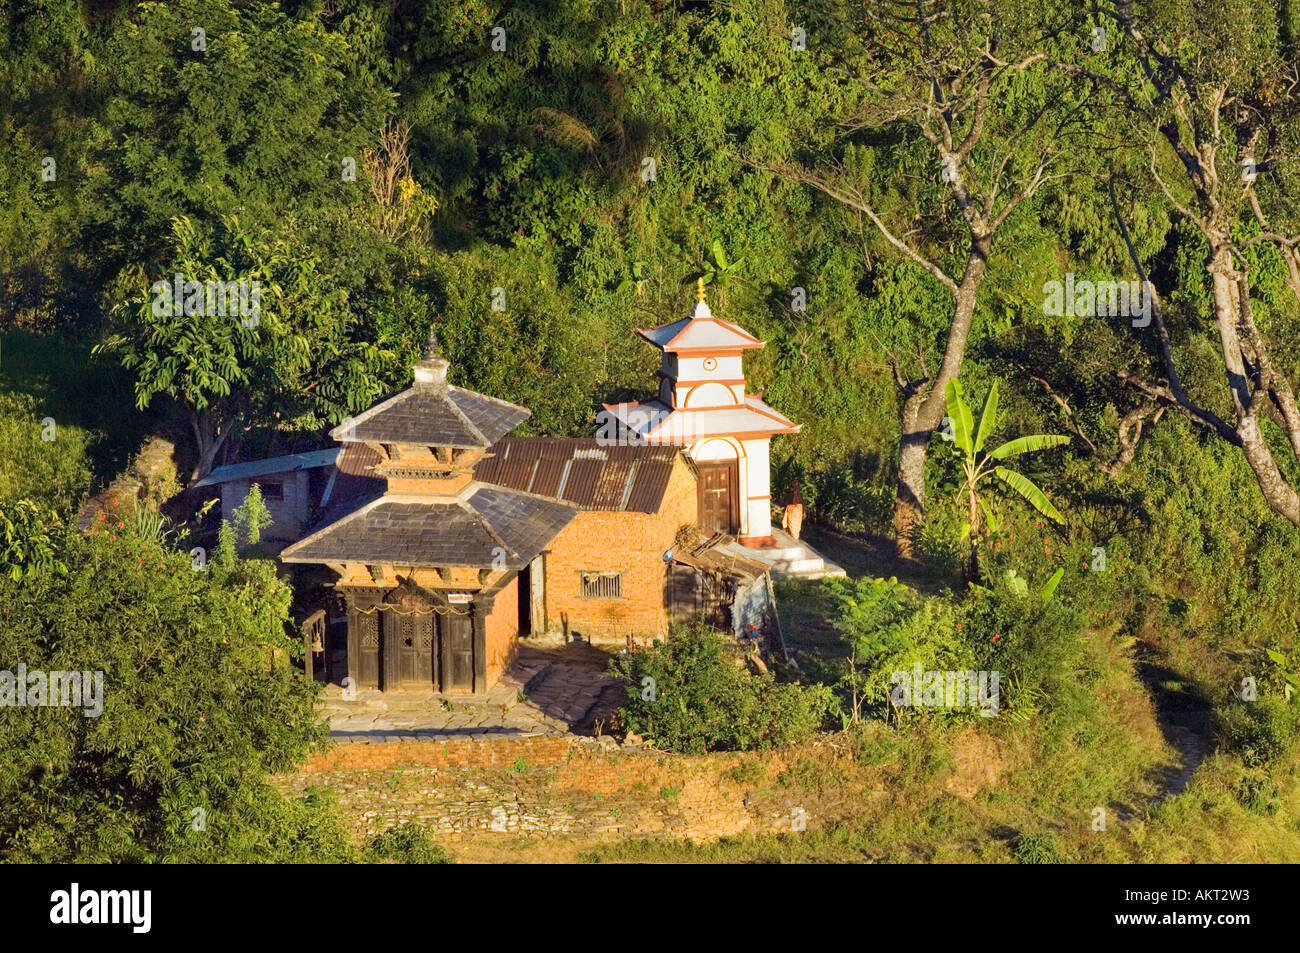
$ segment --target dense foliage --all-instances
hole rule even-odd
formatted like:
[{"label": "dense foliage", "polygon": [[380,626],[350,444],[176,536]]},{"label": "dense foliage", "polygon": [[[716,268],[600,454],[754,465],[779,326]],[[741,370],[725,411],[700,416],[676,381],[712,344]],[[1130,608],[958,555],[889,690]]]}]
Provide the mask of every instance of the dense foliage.
[{"label": "dense foliage", "polygon": [[705,629],[693,627],[673,632],[667,640],[616,659],[611,668],[629,686],[629,700],[619,712],[620,726],[668,750],[690,753],[711,751],[761,749],[806,740],[823,727],[834,706],[829,691],[821,686],[807,687],[749,673],[743,658],[726,639]]},{"label": "dense foliage", "polygon": [[[1300,415],[1290,389],[1300,371],[1300,5],[1287,1],[943,0],[918,20],[902,4],[743,0],[734,3],[261,0],[18,0],[0,6],[0,534],[0,664],[95,661],[122,693],[99,721],[51,709],[6,718],[4,846],[15,857],[240,858],[257,851],[330,855],[333,841],[304,834],[317,806],[261,799],[264,774],[297,758],[314,736],[305,689],[265,653],[281,645],[287,592],[267,569],[234,556],[251,527],[228,527],[210,576],[126,526],[116,540],[76,532],[80,503],[115,476],[150,432],[175,440],[191,477],[225,461],[323,447],[326,427],[401,385],[433,325],[457,383],[530,407],[525,433],[589,436],[600,404],[651,392],[657,356],[633,331],[689,314],[694,279],[705,277],[713,310],[768,342],[745,359],[750,388],[803,428],[772,443],[774,496],[797,477],[814,525],[868,538],[894,531],[900,482],[925,491],[911,559],[816,592],[817,623],[787,634],[801,661],[775,678],[748,674],[714,639],[686,634],[619,662],[630,688],[626,726],[674,750],[762,747],[807,737],[828,713],[854,725],[878,719],[940,751],[934,731],[973,731],[971,713],[900,711],[888,704],[891,673],[913,667],[1002,670],[1005,720],[1055,773],[1032,776],[1044,813],[1117,797],[1144,772],[1124,709],[1174,691],[1212,712],[1224,798],[1262,812],[1282,799],[1264,773],[1294,760],[1299,702],[1300,542]],[[946,380],[959,375],[964,394],[998,394],[987,447],[1035,434],[1069,434],[1069,445],[1016,457],[1019,482],[975,482],[965,453],[938,452]],[[155,308],[157,281],[261,281],[260,320]],[[1048,307],[1048,282],[1151,280],[1144,314]],[[1052,837],[1025,837],[1014,850],[1026,862],[1063,857]],[[374,849],[419,855],[421,832],[406,831]],[[210,836],[191,838],[184,811],[209,806]],[[653,705],[639,694],[647,676],[664,690]]]}]

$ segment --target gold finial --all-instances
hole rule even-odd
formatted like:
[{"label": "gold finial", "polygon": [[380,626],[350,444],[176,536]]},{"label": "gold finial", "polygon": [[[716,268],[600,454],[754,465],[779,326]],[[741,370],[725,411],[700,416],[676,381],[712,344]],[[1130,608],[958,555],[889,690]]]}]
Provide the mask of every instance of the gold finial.
[{"label": "gold finial", "polygon": [[697,302],[704,302],[706,298],[703,277],[697,278]]}]

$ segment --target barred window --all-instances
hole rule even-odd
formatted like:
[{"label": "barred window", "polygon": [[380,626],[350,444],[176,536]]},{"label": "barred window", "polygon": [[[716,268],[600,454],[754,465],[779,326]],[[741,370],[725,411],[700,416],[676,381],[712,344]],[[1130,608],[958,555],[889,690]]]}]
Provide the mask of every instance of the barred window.
[{"label": "barred window", "polygon": [[615,572],[581,572],[581,594],[583,598],[604,599],[622,598],[621,583],[621,573]]}]

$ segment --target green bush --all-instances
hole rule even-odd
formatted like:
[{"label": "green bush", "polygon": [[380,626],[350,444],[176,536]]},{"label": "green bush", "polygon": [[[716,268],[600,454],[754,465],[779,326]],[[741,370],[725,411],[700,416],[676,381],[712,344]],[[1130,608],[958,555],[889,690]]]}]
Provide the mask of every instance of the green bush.
[{"label": "green bush", "polygon": [[356,859],[337,816],[324,805],[281,797],[269,784],[269,775],[291,770],[327,739],[327,728],[312,707],[318,690],[291,661],[301,643],[286,636],[291,594],[268,561],[195,571],[190,556],[131,535],[128,528],[99,524],[88,533],[50,523],[38,528],[49,539],[50,557],[68,570],[0,575],[0,659],[8,671],[25,662],[28,672],[87,672],[91,689],[62,707],[9,707],[0,722],[0,856],[19,862],[276,862]]},{"label": "green bush", "polygon": [[821,685],[810,687],[778,682],[772,675],[750,675],[731,641],[699,626],[671,632],[666,642],[657,642],[648,649],[619,657],[611,665],[612,672],[625,680],[629,700],[619,713],[623,728],[644,736],[665,749],[688,754],[715,750],[752,750],[784,745],[806,739],[822,728],[834,704],[832,692]]},{"label": "green bush", "polygon": [[89,488],[91,473],[88,457],[88,440],[86,432],[75,426],[57,421],[51,430],[41,423],[46,415],[38,411],[35,399],[27,394],[0,392],[0,505],[25,498],[56,508],[62,514],[69,516]]},{"label": "green bush", "polygon": [[1099,674],[1089,663],[1084,634],[1087,624],[1082,614],[1059,592],[1044,594],[1045,580],[1001,577],[993,587],[974,587],[967,605],[965,634],[978,658],[978,667],[1000,672],[1002,707],[1019,720],[1027,720],[1045,709],[1059,715],[1050,722],[1070,732],[1083,724],[1098,724],[1099,708],[1092,688]]},{"label": "green bush", "polygon": [[[887,713],[889,709],[894,672],[911,672],[918,662],[924,671],[966,671],[975,668],[976,658],[963,634],[960,612],[950,599],[924,597],[895,579],[865,578],[856,580],[829,579],[824,584],[839,604],[833,624],[848,644],[850,657],[837,687],[851,717],[856,696],[859,712]],[[934,715],[946,718],[969,717],[970,709],[935,709]]]},{"label": "green bush", "polygon": [[368,861],[382,863],[431,864],[448,864],[453,862],[443,846],[433,843],[430,829],[418,822],[408,821],[373,836],[366,844],[365,856]]},{"label": "green bush", "polygon": [[1046,831],[1019,835],[1014,842],[1013,849],[1017,861],[1022,864],[1064,864],[1071,863],[1072,859],[1061,846],[1055,834]]},{"label": "green bush", "polygon": [[1219,709],[1228,744],[1241,755],[1243,761],[1249,766],[1262,766],[1285,756],[1291,751],[1296,739],[1296,707],[1279,696],[1263,695],[1257,701],[1232,704]]}]

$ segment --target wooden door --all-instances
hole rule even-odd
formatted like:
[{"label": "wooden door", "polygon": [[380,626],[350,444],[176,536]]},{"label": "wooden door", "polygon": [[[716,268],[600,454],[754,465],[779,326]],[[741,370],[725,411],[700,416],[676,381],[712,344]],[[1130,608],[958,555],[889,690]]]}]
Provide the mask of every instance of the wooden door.
[{"label": "wooden door", "polygon": [[545,632],[547,624],[545,609],[545,570],[544,557],[540,554],[531,562],[528,577],[530,590],[526,593],[521,590],[520,595],[521,600],[527,597],[530,613],[530,632],[536,634]]},{"label": "wooden door", "polygon": [[383,644],[385,689],[401,687],[420,687],[429,688],[433,686],[433,616],[402,615],[389,611],[382,613],[384,633]]},{"label": "wooden door", "polygon": [[356,676],[359,687],[374,688],[379,687],[380,657],[380,618],[377,612],[367,613],[357,612],[355,616],[358,630],[358,672]]},{"label": "wooden door", "polygon": [[448,614],[440,617],[443,662],[441,691],[472,691],[474,687],[474,642],[472,621],[467,615]]},{"label": "wooden door", "polygon": [[414,617],[413,622],[416,651],[414,682],[421,687],[428,688],[436,686],[434,648],[434,614]]},{"label": "wooden door", "polygon": [[738,464],[735,460],[713,463],[696,463],[699,474],[698,493],[698,523],[707,532],[735,533],[738,528]]}]

